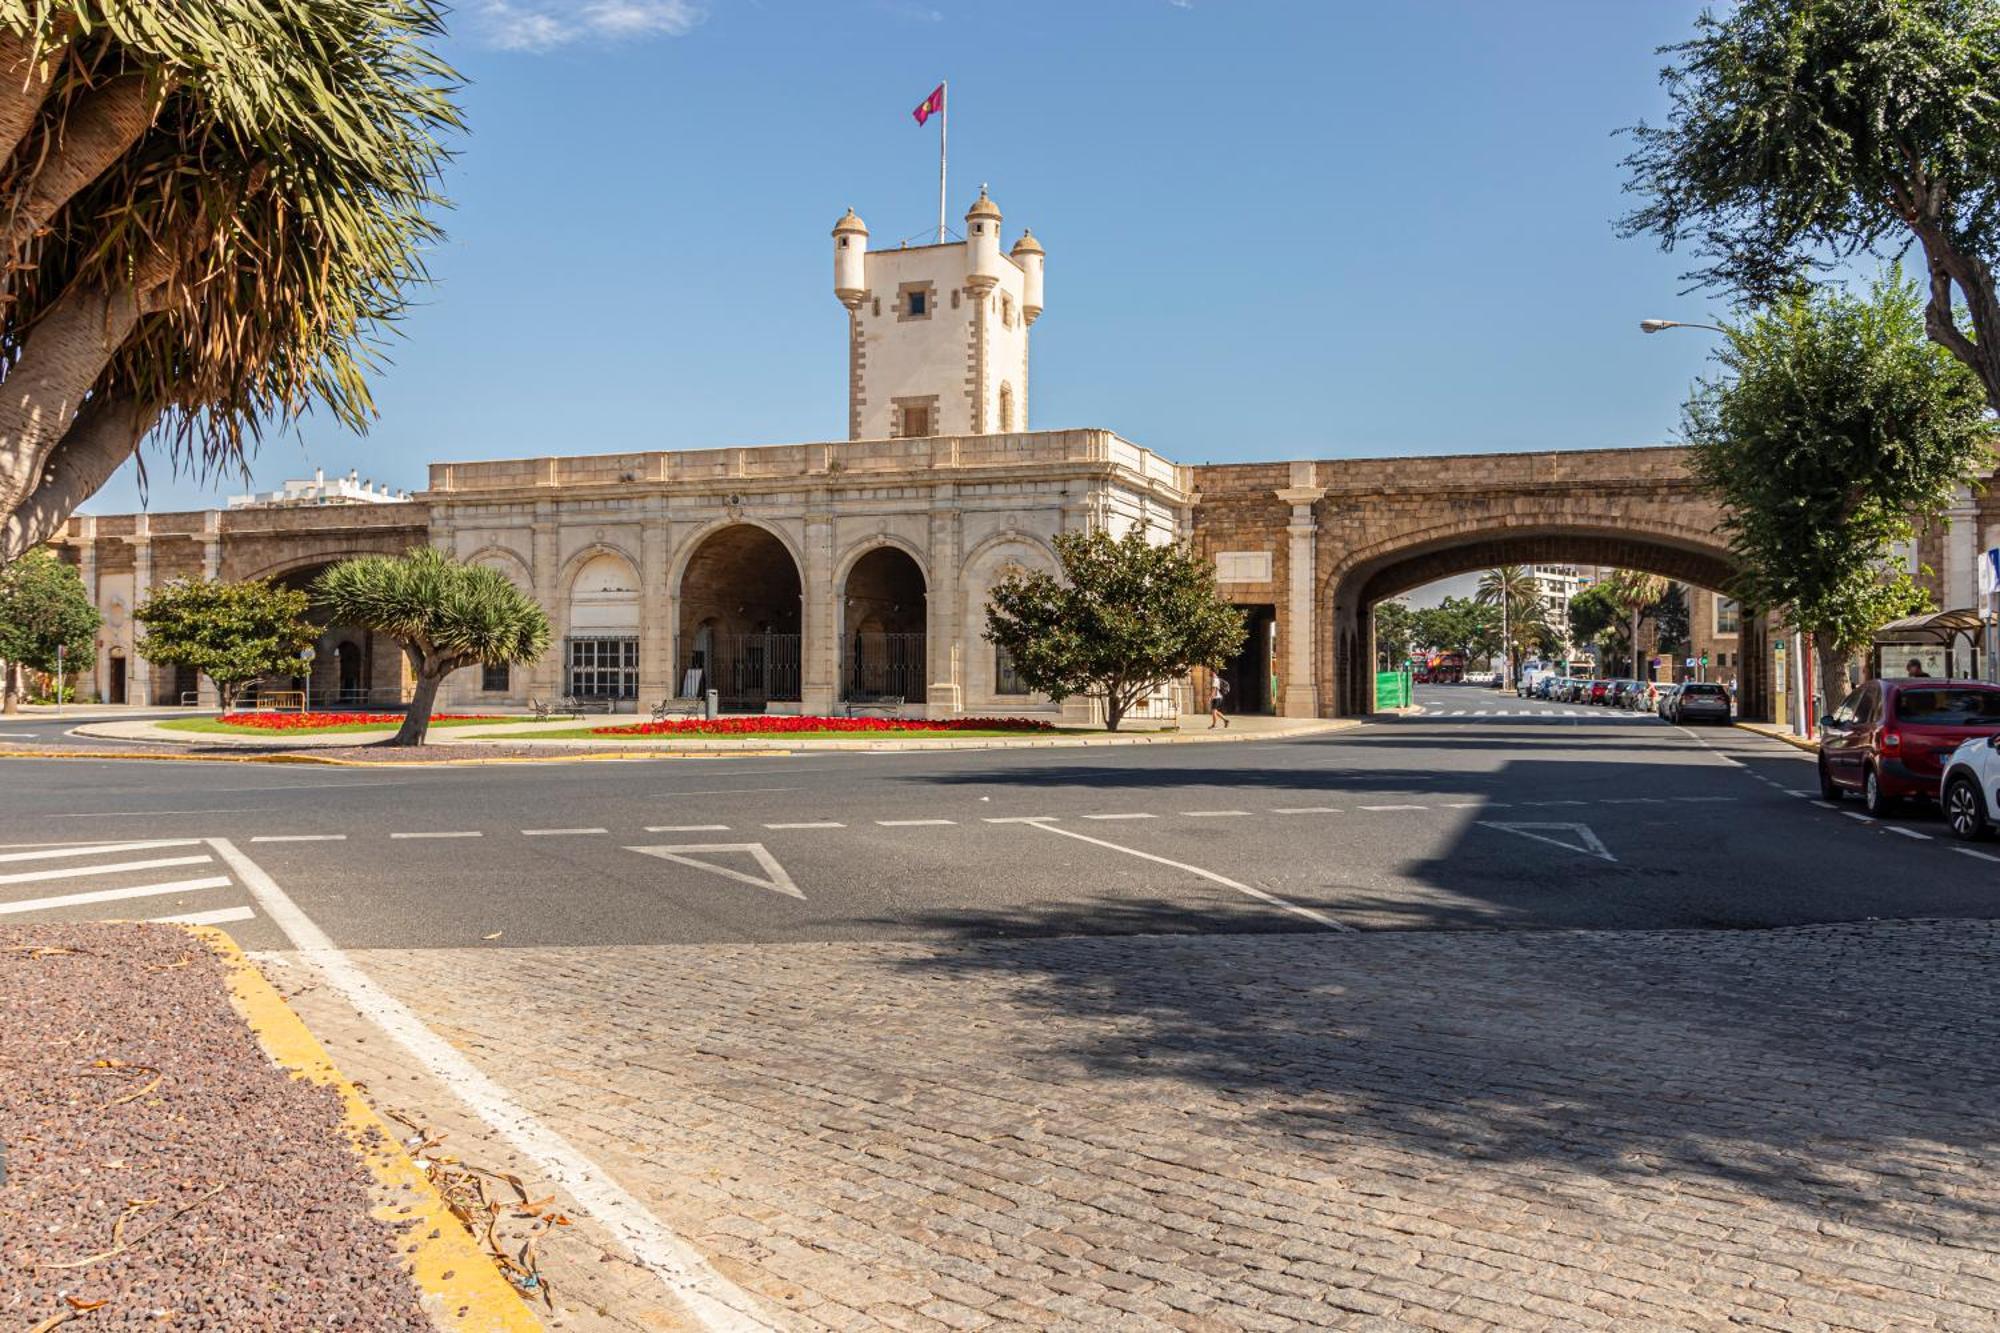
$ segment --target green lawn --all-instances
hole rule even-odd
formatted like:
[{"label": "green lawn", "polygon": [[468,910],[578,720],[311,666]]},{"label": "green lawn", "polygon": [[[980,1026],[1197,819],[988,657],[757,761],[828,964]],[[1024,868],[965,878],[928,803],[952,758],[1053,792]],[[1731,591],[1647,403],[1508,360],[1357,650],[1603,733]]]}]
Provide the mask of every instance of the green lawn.
[{"label": "green lawn", "polygon": [[[395,730],[400,723],[353,723],[319,727],[282,729],[226,724],[214,718],[187,718],[169,720],[157,724],[166,729],[190,732],[250,736],[281,737],[289,735],[324,735]],[[494,725],[504,723],[507,718],[435,720],[430,724],[434,728],[480,725]]]}]

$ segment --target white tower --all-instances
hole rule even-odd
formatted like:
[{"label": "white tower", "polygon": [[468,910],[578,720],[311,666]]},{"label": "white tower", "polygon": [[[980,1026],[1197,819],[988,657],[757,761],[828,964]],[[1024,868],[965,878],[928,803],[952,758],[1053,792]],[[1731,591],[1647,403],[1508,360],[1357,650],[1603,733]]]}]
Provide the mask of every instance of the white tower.
[{"label": "white tower", "polygon": [[1025,232],[1009,254],[1000,247],[1001,212],[983,189],[965,217],[965,241],[870,252],[866,227],[850,208],[834,227],[835,294],[849,313],[849,439],[1018,432],[1027,429],[1028,327],[1043,309],[1043,249]]}]

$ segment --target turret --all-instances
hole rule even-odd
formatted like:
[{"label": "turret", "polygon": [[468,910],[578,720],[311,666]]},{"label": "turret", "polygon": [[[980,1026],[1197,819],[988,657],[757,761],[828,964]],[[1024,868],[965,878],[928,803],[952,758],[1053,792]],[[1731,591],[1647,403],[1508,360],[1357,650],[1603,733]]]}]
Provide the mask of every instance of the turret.
[{"label": "turret", "polygon": [[1022,306],[1025,322],[1031,326],[1043,310],[1045,252],[1030,230],[1025,230],[1012,249],[1011,255],[1023,272],[1023,287]]},{"label": "turret", "polygon": [[980,291],[990,290],[1001,276],[1000,228],[1002,217],[1000,210],[990,199],[983,185],[979,197],[965,215],[968,256],[968,273],[969,285]]},{"label": "turret", "polygon": [[865,271],[868,231],[865,225],[850,207],[836,224],[831,233],[835,243],[834,260],[834,285],[837,299],[850,310],[856,309],[867,294]]}]

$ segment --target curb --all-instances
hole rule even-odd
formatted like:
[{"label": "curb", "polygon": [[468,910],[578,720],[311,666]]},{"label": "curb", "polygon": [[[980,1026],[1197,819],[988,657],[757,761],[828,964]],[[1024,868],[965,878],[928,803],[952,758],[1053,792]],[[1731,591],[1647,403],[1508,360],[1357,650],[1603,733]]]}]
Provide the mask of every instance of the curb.
[{"label": "curb", "polygon": [[783,749],[762,749],[692,753],[625,751],[563,755],[384,761],[357,760],[298,753],[239,755],[196,752],[178,752],[8,749],[0,746],[0,759],[105,760],[144,760],[174,762],[206,762],[248,764],[293,764],[375,769],[484,766],[514,764],[538,764],[622,760],[717,759],[736,757],[769,757],[790,755],[794,751]]},{"label": "curb", "polygon": [[227,934],[213,927],[184,927],[221,958],[227,974],[233,1007],[249,1026],[268,1057],[295,1076],[333,1089],[343,1105],[343,1123],[352,1147],[380,1187],[405,1203],[405,1208],[386,1201],[373,1210],[375,1218],[402,1227],[398,1241],[424,1309],[439,1328],[470,1333],[536,1333],[544,1327],[485,1253],[478,1248],[421,1170],[399,1146],[400,1139],[341,1074],[295,1012]]},{"label": "curb", "polygon": [[1781,742],[1808,753],[1818,753],[1820,747],[1817,741],[1774,730],[1767,730],[1758,725],[1740,722],[1731,722],[1733,727],[1750,733]]}]

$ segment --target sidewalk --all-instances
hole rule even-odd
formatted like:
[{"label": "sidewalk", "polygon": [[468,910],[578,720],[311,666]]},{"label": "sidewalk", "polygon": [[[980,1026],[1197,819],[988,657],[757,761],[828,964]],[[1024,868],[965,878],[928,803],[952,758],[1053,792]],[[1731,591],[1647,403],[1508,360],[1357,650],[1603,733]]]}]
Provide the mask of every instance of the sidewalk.
[{"label": "sidewalk", "polygon": [[6,1125],[4,1207],[0,1207],[0,1323],[12,1329],[92,1326],[335,1327],[414,1333],[442,1330],[529,1333],[540,1324],[272,988],[220,932],[130,922],[0,926],[0,1050],[8,1056],[0,1087],[0,1124]]},{"label": "sidewalk", "polygon": [[1788,728],[1770,723],[1737,720],[1734,725],[1738,728],[1764,736],[1812,753],[1817,753],[1819,748],[1816,740],[1800,737]]}]

